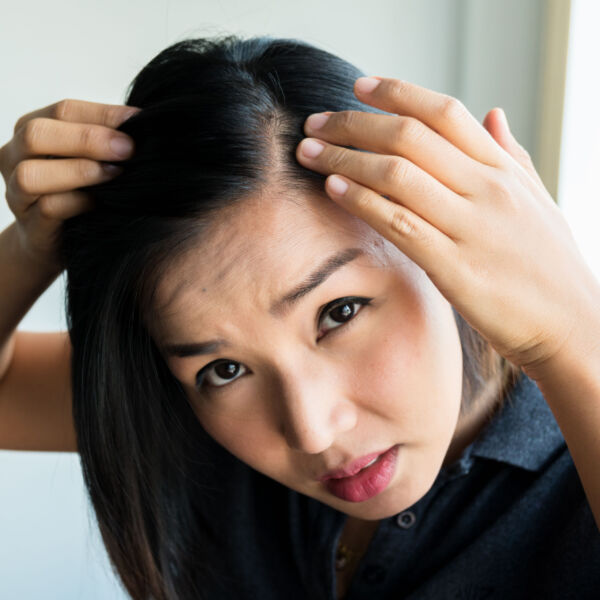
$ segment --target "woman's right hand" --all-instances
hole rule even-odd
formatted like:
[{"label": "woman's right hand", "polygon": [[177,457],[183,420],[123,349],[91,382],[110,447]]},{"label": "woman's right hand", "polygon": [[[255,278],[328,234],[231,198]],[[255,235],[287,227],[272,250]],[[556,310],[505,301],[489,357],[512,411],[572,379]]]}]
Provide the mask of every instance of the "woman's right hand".
[{"label": "woman's right hand", "polygon": [[30,259],[56,273],[62,270],[58,254],[58,236],[62,221],[93,208],[92,199],[81,188],[106,181],[119,173],[121,168],[102,161],[119,161],[130,157],[133,152],[133,139],[114,129],[141,109],[129,106],[102,104],[79,100],[66,99],[22,116],[15,125],[13,138],[0,149],[0,171],[5,181],[7,202],[16,219],[19,244]]}]

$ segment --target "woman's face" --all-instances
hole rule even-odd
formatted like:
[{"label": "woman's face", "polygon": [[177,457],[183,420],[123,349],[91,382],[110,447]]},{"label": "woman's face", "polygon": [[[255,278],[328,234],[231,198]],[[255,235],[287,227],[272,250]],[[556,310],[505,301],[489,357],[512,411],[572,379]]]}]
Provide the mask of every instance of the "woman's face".
[{"label": "woman's face", "polygon": [[[457,427],[462,385],[462,354],[458,332],[451,307],[420,267],[360,220],[340,208],[323,195],[294,193],[293,197],[277,195],[248,200],[222,212],[196,250],[182,256],[158,286],[159,321],[152,330],[174,376],[181,382],[203,427],[219,444],[248,465],[286,486],[358,518],[371,520],[389,517],[418,501],[434,483]],[[347,487],[340,498],[318,477],[363,456],[398,446],[390,482],[380,490],[383,473],[379,472]]]}]

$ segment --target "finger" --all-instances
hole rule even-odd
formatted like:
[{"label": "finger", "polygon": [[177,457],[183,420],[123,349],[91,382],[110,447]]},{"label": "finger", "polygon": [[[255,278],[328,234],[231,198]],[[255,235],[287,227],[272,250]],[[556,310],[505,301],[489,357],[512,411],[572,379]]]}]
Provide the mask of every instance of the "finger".
[{"label": "finger", "polygon": [[486,129],[494,139],[525,171],[536,183],[543,187],[545,187],[539,175],[536,170],[530,155],[524,147],[520,145],[511,132],[503,110],[500,108],[496,108],[489,111],[484,119],[483,124]]},{"label": "finger", "polygon": [[123,160],[131,156],[134,150],[134,143],[131,137],[102,125],[71,123],[45,118],[35,118],[28,121],[16,132],[9,159],[9,165],[11,160],[16,164],[21,161],[37,156],[47,157],[47,155],[67,157],[83,157],[101,161]]},{"label": "finger", "polygon": [[[300,163],[322,174],[340,174],[380,194],[391,197],[414,213],[420,216],[445,234],[455,239],[462,236],[464,223],[468,223],[471,202],[452,191],[412,162],[402,157],[362,152],[333,145],[307,137],[299,145],[296,153]],[[313,142],[324,147],[317,156],[308,157],[305,153]]]},{"label": "finger", "polygon": [[[372,190],[348,178],[334,175],[327,178],[325,188],[330,198],[347,210],[360,218],[392,243],[428,273],[434,282],[442,281],[451,276],[452,265],[457,263],[456,257],[457,249],[454,241],[422,218],[404,206],[395,203],[383,197]],[[346,192],[339,194],[336,190],[340,180],[347,184]]]},{"label": "finger", "polygon": [[81,187],[85,187],[106,181],[114,177],[114,173],[107,172],[106,168],[98,162],[86,159],[59,159],[52,161],[32,159],[19,163],[12,173],[8,181],[6,191],[6,198],[11,211],[17,216],[23,214],[42,195],[69,192]]},{"label": "finger", "polygon": [[19,118],[14,127],[14,134],[28,121],[35,118],[47,118],[76,123],[86,123],[100,125],[111,128],[115,128],[142,109],[124,105],[105,104],[73,99],[65,99],[58,102],[26,114]]},{"label": "finger", "polygon": [[506,158],[498,148],[496,143],[487,131],[459,100],[451,96],[433,91],[409,82],[390,78],[375,78],[381,81],[371,92],[362,91],[365,79],[370,80],[374,78],[358,78],[354,86],[354,92],[358,99],[367,104],[395,114],[411,116],[426,124],[471,158],[490,166],[499,167],[506,165]]},{"label": "finger", "polygon": [[39,197],[37,201],[41,215],[48,219],[63,221],[75,216],[89,211],[94,208],[94,202],[90,195],[80,191],[71,191],[71,192],[52,194],[46,194]]},{"label": "finger", "polygon": [[467,196],[476,191],[473,187],[482,176],[481,165],[419,120],[409,116],[383,115],[365,112],[349,110],[331,113],[324,124],[315,128],[312,123],[319,123],[320,115],[311,115],[305,123],[304,129],[306,134],[340,145],[351,146],[382,154],[398,155],[408,159],[456,193]]}]

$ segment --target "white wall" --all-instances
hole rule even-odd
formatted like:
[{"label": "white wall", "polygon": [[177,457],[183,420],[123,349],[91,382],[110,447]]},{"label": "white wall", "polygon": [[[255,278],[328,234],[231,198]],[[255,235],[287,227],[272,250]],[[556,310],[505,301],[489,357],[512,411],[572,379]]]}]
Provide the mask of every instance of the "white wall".
[{"label": "white wall", "polygon": [[464,17],[459,24],[460,63],[461,68],[457,69],[457,94],[475,116],[481,121],[489,110],[495,106],[503,107],[512,131],[522,145],[530,152],[535,163],[537,149],[535,145],[537,121],[541,32],[543,2],[528,0],[505,0],[499,1],[463,0],[461,4]]},{"label": "white wall", "polygon": [[[600,280],[600,237],[597,230],[600,219],[600,121],[598,117],[598,100],[600,96],[600,81],[597,75],[597,62],[600,55],[600,38],[596,27],[600,20],[600,3],[595,0],[572,0],[572,5],[563,130],[563,139],[560,164],[560,174],[558,195],[560,204],[582,252],[596,276]],[[590,61],[595,61],[591,69]]]},{"label": "white wall", "polygon": [[[84,0],[23,0],[19,2],[0,0],[0,146],[11,138],[13,125],[20,115],[67,97],[122,104],[127,86],[139,69],[164,47],[184,37],[222,33],[257,34],[300,38],[347,58],[369,74],[395,76],[459,97],[480,121],[493,106],[504,107],[516,136],[534,156],[539,28],[542,0],[409,0],[333,1],[213,0]],[[77,456],[72,454],[12,452],[0,451],[0,599],[90,600],[122,597],[112,576],[85,499]],[[52,330],[65,327],[62,304],[62,283],[60,279],[35,305],[21,326],[28,330]],[[0,227],[6,227],[13,219],[4,202],[0,209]]]}]

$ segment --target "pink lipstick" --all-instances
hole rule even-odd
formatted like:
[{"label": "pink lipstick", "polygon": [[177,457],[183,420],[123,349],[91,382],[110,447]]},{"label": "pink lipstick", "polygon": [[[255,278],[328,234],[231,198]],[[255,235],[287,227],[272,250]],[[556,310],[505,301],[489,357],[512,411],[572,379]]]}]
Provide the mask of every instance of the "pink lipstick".
[{"label": "pink lipstick", "polygon": [[380,454],[369,455],[352,464],[346,471],[354,474],[344,476],[344,471],[340,472],[340,476],[336,476],[330,473],[320,478],[327,490],[334,495],[349,502],[360,502],[370,499],[383,491],[389,485],[395,470],[400,443]]}]

